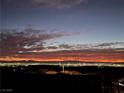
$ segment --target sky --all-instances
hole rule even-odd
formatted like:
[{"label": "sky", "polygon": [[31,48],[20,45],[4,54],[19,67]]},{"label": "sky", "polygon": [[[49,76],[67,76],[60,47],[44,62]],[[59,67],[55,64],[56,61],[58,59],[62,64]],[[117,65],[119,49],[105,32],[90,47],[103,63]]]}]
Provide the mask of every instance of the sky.
[{"label": "sky", "polygon": [[53,52],[57,51],[66,50],[72,51],[73,50],[94,49],[111,48],[124,48],[124,0],[0,0],[1,8],[1,12],[0,16],[1,26],[0,32],[1,36],[2,37],[0,41],[1,43],[1,57],[6,56],[14,56],[23,55],[26,53],[31,55],[31,53]]}]

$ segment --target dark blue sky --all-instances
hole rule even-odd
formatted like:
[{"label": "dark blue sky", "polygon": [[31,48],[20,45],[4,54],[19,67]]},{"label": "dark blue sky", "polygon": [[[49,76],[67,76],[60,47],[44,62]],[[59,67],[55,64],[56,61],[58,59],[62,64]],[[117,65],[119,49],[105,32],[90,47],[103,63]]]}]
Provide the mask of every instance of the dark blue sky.
[{"label": "dark blue sky", "polygon": [[23,29],[29,25],[31,25],[35,29],[40,29],[53,30],[55,29],[59,31],[64,31],[69,33],[78,32],[79,34],[68,36],[63,37],[51,40],[48,41],[48,43],[54,42],[58,42],[59,44],[63,43],[67,43],[72,44],[72,43],[77,44],[91,43],[112,42],[117,42],[115,41],[123,42],[124,40],[124,0],[0,0],[2,4],[1,8],[2,10],[1,14],[2,22],[2,28],[5,29],[5,28],[10,29],[16,29],[20,30]]}]

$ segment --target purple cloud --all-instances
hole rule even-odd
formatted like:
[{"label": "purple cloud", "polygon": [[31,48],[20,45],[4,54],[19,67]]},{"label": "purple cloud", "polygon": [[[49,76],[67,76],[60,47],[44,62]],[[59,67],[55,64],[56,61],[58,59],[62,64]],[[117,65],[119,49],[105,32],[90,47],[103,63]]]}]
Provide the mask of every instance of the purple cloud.
[{"label": "purple cloud", "polygon": [[18,6],[26,6],[24,7],[28,6],[32,7],[30,6],[43,7],[49,7],[52,8],[50,7],[55,8],[71,8],[77,6],[81,4],[85,4],[89,1],[87,0],[25,0],[27,1],[23,0],[7,0],[5,1],[9,4],[12,4]]},{"label": "purple cloud", "polygon": [[32,0],[32,3],[36,5],[49,7],[60,8],[70,8],[74,6],[80,5],[81,3],[85,3],[89,0]]},{"label": "purple cloud", "polygon": [[[65,36],[73,35],[71,34],[73,33],[69,33],[62,31],[64,32],[58,31],[51,31],[41,30],[37,30],[30,28],[26,29],[24,31],[10,30],[6,29],[8,30],[2,30],[0,33],[1,38],[0,39],[0,45],[1,43],[0,50],[1,54],[0,55],[9,55],[13,54],[11,55],[18,53],[18,51],[26,51],[24,52],[28,51],[35,50],[40,50],[44,49],[44,45],[47,41],[45,40],[48,40],[58,38]],[[52,46],[51,48],[53,48]]]}]

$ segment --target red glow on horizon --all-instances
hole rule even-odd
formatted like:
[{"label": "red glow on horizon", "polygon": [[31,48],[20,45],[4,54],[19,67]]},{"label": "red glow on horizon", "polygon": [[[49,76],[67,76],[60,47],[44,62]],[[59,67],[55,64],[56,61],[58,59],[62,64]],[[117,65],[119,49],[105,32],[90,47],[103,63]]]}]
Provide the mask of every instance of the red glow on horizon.
[{"label": "red glow on horizon", "polygon": [[21,54],[17,56],[10,56],[4,57],[0,57],[0,61],[27,61],[29,60],[42,62],[43,61],[47,62],[47,61],[51,62],[49,61],[68,61],[66,60],[73,61],[89,62],[124,62],[124,53],[122,52],[110,52],[106,51],[108,52],[103,51],[101,52],[102,51],[97,52],[99,51],[95,52],[90,52],[84,51],[86,52],[81,52],[77,51],[79,52],[57,52],[53,53],[55,52],[48,53],[32,54]]},{"label": "red glow on horizon", "polygon": [[115,59],[103,58],[105,59],[101,58],[99,59],[95,58],[91,59],[85,58],[81,58],[77,59],[73,58],[69,57],[71,58],[60,57],[62,58],[32,58],[34,57],[30,58],[23,58],[9,57],[5,58],[4,56],[4,58],[0,58],[0,61],[26,61],[30,60],[35,61],[40,61],[38,62],[42,61],[40,62],[45,61],[45,62],[47,61],[51,62],[49,61],[57,61],[55,62],[60,61],[67,61],[67,60],[71,61],[75,61],[88,62],[124,62],[124,59]]}]

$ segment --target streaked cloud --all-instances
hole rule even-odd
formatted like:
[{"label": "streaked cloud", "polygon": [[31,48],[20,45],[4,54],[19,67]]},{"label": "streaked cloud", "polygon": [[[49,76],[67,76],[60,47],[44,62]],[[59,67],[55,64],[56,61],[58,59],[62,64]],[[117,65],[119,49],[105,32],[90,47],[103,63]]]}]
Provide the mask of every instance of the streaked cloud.
[{"label": "streaked cloud", "polygon": [[17,6],[21,6],[25,7],[30,6],[30,7],[34,6],[39,7],[43,7],[58,8],[71,8],[77,6],[81,4],[85,4],[89,1],[87,0],[25,0],[27,1],[23,0],[4,0],[9,4],[13,4]]},{"label": "streaked cloud", "polygon": [[29,52],[32,53],[37,53],[35,54],[39,53],[48,52],[52,52],[50,53],[57,51],[55,52],[64,51],[73,52],[78,51],[82,52],[83,51],[88,51],[86,52],[91,51],[97,51],[101,50],[102,51],[103,50],[104,52],[104,49],[110,51],[124,51],[124,42],[113,42],[109,43],[99,43],[85,44],[70,44],[68,43],[67,45],[67,43],[55,45],[49,45],[45,46],[44,44],[45,48],[41,50],[33,50]]},{"label": "streaked cloud", "polygon": [[[45,48],[44,45],[47,41],[52,39],[59,38],[65,36],[69,36],[74,34],[70,32],[70,33],[62,31],[53,31],[49,30],[51,31],[45,30],[38,30],[30,28],[28,28],[22,31],[13,30],[5,29],[7,30],[2,30],[0,33],[1,38],[0,39],[1,48],[0,49],[1,53],[0,55],[9,55],[17,53],[24,53],[30,51],[32,51],[37,50],[35,51],[41,50]],[[52,48],[54,47],[50,47],[48,48]]]},{"label": "streaked cloud", "polygon": [[[27,60],[40,61],[41,63],[41,61],[45,62],[46,61],[51,61],[49,62],[54,61],[75,61],[90,62],[124,62],[124,52],[121,51],[115,51],[113,48],[112,50],[108,49],[103,49],[105,50],[98,50],[94,51],[90,50],[78,50],[60,51],[48,52],[50,53],[46,52],[38,53],[24,54],[17,56],[10,57],[12,56],[0,57],[1,62],[2,61],[19,61],[24,60],[22,61]],[[122,50],[124,51],[124,49]]]},{"label": "streaked cloud", "polygon": [[69,8],[79,5],[83,3],[85,3],[89,0],[32,0],[33,3],[39,6],[53,7],[56,8]]},{"label": "streaked cloud", "polygon": [[60,43],[59,48],[63,48],[68,49],[74,47],[68,44],[61,44]]},{"label": "streaked cloud", "polygon": [[124,48],[124,42],[108,42],[110,43],[105,43],[97,44],[93,47],[100,48]]}]

